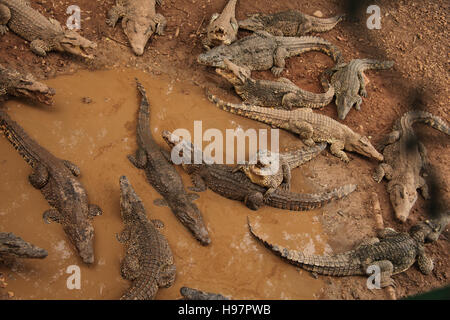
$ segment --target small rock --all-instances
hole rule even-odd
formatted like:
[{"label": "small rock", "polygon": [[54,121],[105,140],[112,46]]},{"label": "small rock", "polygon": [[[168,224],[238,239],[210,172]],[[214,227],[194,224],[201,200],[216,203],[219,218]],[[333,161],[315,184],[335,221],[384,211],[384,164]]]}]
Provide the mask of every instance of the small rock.
[{"label": "small rock", "polygon": [[316,11],[312,14],[317,17],[322,18],[323,17],[323,13],[319,10]]},{"label": "small rock", "polygon": [[82,99],[82,103],[86,104],[90,104],[92,101],[93,100],[89,97],[83,97]]},{"label": "small rock", "polygon": [[8,291],[8,295],[10,298],[14,297],[14,292],[10,291]]}]

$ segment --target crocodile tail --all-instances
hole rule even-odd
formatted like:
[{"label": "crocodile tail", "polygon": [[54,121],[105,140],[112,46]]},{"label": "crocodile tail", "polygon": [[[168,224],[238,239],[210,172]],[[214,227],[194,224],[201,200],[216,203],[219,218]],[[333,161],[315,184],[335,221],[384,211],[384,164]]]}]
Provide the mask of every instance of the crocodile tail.
[{"label": "crocodile tail", "polygon": [[341,14],[343,15],[337,15],[333,17],[327,18],[320,18],[308,15],[308,18],[311,23],[312,27],[311,31],[316,32],[324,32],[328,31],[332,29],[341,21],[342,21],[345,16],[345,14]]},{"label": "crocodile tail", "polygon": [[360,62],[364,65],[363,70],[373,69],[374,70],[386,70],[392,68],[394,65],[394,61],[390,61],[390,60],[383,61],[371,59],[361,59]]},{"label": "crocodile tail", "polygon": [[301,37],[278,37],[281,46],[286,48],[290,56],[298,55],[306,52],[313,51],[317,51],[322,52],[326,54],[332,58],[336,63],[341,63],[342,59],[342,53],[338,47],[323,38],[311,36],[303,36]]},{"label": "crocodile tail", "polygon": [[351,258],[353,251],[348,251],[348,252],[331,256],[306,255],[299,251],[286,248],[269,242],[256,233],[250,222],[248,217],[247,219],[250,233],[258,240],[277,255],[286,260],[290,263],[309,271],[324,275],[340,276],[344,276],[357,274],[361,274],[360,264],[355,261],[353,263]]},{"label": "crocodile tail", "polygon": [[417,110],[413,110],[404,114],[400,120],[402,124],[407,126],[411,126],[417,123],[423,123],[428,125],[435,129],[444,133],[450,136],[450,128],[446,121],[441,118],[430,113],[425,111]]},{"label": "crocodile tail", "polygon": [[349,184],[331,191],[317,194],[300,194],[277,190],[271,194],[265,202],[268,205],[277,208],[295,211],[304,211],[322,207],[332,201],[341,199],[356,190],[357,185],[353,184]]},{"label": "crocodile tail", "polygon": [[296,150],[282,154],[283,159],[285,159],[289,164],[291,170],[313,159],[325,149],[328,143],[322,142],[311,147],[307,147]]}]

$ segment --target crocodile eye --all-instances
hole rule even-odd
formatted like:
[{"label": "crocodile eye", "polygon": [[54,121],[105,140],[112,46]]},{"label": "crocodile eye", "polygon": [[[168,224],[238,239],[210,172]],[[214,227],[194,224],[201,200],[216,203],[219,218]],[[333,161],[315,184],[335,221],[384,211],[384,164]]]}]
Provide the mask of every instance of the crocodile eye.
[{"label": "crocodile eye", "polygon": [[360,138],[360,142],[365,145],[367,146],[369,145],[369,141],[367,137],[363,136],[364,137]]}]

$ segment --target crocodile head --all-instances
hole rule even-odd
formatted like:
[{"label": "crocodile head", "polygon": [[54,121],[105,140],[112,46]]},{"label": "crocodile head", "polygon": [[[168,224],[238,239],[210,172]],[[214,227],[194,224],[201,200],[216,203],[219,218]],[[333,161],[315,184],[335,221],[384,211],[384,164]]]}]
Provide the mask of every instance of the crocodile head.
[{"label": "crocodile head", "polygon": [[221,45],[199,55],[197,59],[197,62],[203,65],[204,65],[221,68],[225,69],[226,67],[225,62],[224,64],[224,60],[228,56],[222,52],[224,48],[228,48],[228,47]]},{"label": "crocodile head", "polygon": [[240,85],[244,84],[247,80],[248,79],[250,79],[251,73],[250,69],[248,68],[239,66],[231,62],[229,59],[225,58],[223,61],[226,67],[226,69],[217,68],[215,71],[224,78],[230,82],[233,86]]},{"label": "crocodile head", "polygon": [[128,39],[133,51],[137,55],[143,55],[145,47],[148,41],[156,29],[154,22],[146,16],[141,17],[137,17],[136,19],[128,19],[124,20],[122,24],[124,32]]},{"label": "crocodile head", "polygon": [[366,136],[362,136],[356,133],[353,133],[348,135],[345,141],[345,145],[344,147],[346,151],[355,152],[370,158],[374,158],[379,161],[383,161],[384,158],[383,155],[378,152]]},{"label": "crocodile head", "polygon": [[[214,45],[219,45],[223,44],[226,45],[230,45],[236,38],[237,33],[238,29],[238,24],[230,18],[228,23],[226,18],[216,13],[212,15],[212,16],[209,24],[207,28],[207,39]],[[218,20],[220,16],[220,21]]]},{"label": "crocodile head", "polygon": [[413,226],[410,230],[410,235],[414,238],[422,242],[433,242],[437,241],[441,233],[445,230],[446,226],[450,223],[450,211],[446,212],[439,217],[434,219],[423,221]]},{"label": "crocodile head", "polygon": [[40,82],[36,81],[32,75],[28,73],[28,75],[24,77],[20,77],[17,81],[14,81],[13,85],[8,88],[8,94],[18,97],[22,97],[42,103],[49,105],[53,105],[53,97],[55,94],[55,90]]},{"label": "crocodile head", "polygon": [[357,102],[358,101],[358,97],[349,96],[348,94],[336,92],[336,97],[335,101],[337,108],[338,117],[339,119],[344,120],[347,115],[352,108]]},{"label": "crocodile head", "polygon": [[4,255],[22,258],[37,258],[41,259],[47,257],[48,254],[46,250],[42,249],[31,244],[25,241],[19,237],[11,233],[0,233],[0,256]]},{"label": "crocodile head", "polygon": [[71,213],[74,220],[69,223],[62,223],[64,231],[70,240],[76,248],[77,251],[83,262],[87,264],[91,264],[94,263],[94,229],[91,223],[85,217],[81,212],[85,211],[78,207],[78,210],[72,210]]},{"label": "crocodile head", "polygon": [[395,184],[396,185],[389,186],[389,190],[390,200],[394,210],[396,218],[402,222],[406,221],[412,208],[417,200],[418,196],[415,186],[411,185]]},{"label": "crocodile head", "polygon": [[76,32],[72,30],[65,30],[62,37],[58,42],[57,40],[58,46],[56,49],[60,51],[64,51],[81,57],[89,59],[93,59],[94,57],[93,55],[88,53],[88,49],[95,49],[97,46],[97,44],[88,40],[80,35]]},{"label": "crocodile head", "polygon": [[126,176],[121,176],[119,181],[120,187],[120,203],[121,211],[120,211],[122,219],[125,223],[130,223],[141,220],[146,217],[145,209],[142,202],[140,198],[136,193],[133,188]]},{"label": "crocodile head", "polygon": [[[202,165],[204,157],[202,152],[199,148],[195,148],[193,144],[183,139],[176,134],[169,132],[171,131],[164,130],[162,133],[163,140],[167,143],[171,150],[171,160],[173,164],[179,165],[181,164],[184,170],[188,173],[192,173],[198,165]],[[198,164],[195,163],[195,159],[200,159],[201,162]]]}]

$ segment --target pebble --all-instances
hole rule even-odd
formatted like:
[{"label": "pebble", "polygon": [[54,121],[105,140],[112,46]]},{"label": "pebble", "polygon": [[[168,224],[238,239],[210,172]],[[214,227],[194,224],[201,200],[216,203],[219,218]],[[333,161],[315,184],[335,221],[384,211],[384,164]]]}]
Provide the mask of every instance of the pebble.
[{"label": "pebble", "polygon": [[312,14],[317,17],[322,18],[323,17],[323,13],[319,10],[316,11]]},{"label": "pebble", "polygon": [[83,97],[82,99],[82,103],[86,104],[90,104],[92,101],[93,100],[89,97]]}]

